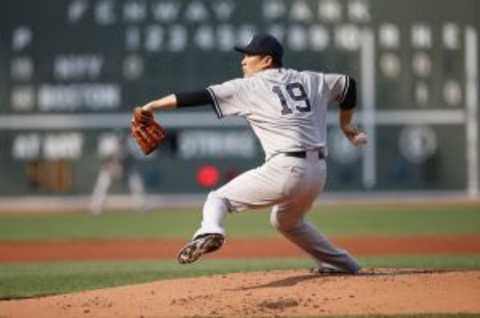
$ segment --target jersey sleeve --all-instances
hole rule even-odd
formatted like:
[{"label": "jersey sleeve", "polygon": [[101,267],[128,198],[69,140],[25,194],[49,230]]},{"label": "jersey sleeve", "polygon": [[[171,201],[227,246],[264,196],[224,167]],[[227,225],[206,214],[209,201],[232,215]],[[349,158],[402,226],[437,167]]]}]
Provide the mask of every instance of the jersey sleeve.
[{"label": "jersey sleeve", "polygon": [[219,119],[226,116],[240,115],[239,116],[245,115],[248,103],[244,102],[245,96],[245,88],[246,84],[244,79],[234,79],[221,84],[213,85],[209,86],[207,89],[211,96],[213,101],[213,107]]},{"label": "jersey sleeve", "polygon": [[335,102],[342,103],[345,99],[349,90],[349,85],[350,81],[349,76],[341,74],[325,74],[324,79],[330,93],[330,102]]}]

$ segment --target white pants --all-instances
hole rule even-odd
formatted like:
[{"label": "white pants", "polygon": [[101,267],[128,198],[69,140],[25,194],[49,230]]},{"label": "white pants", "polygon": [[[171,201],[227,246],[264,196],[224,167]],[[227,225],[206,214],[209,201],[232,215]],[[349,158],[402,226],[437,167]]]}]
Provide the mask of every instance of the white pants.
[{"label": "white pants", "polygon": [[243,173],[216,191],[212,192],[208,197],[203,210],[203,218],[201,228],[196,232],[195,236],[207,233],[219,233],[225,235],[223,220],[227,212],[272,206],[271,219],[272,225],[288,239],[310,255],[321,265],[325,263],[350,272],[357,272],[361,268],[356,261],[345,251],[335,247],[311,224],[304,221],[304,216],[310,209],[313,202],[325,186],[327,171],[326,161],[318,158],[318,151],[308,151],[306,158],[289,157],[283,154],[275,156],[258,168]]}]

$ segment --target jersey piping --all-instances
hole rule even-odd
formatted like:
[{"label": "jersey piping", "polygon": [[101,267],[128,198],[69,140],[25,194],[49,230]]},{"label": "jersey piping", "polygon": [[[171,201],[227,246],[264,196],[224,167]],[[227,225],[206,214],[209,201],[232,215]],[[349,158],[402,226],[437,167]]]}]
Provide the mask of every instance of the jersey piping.
[{"label": "jersey piping", "polygon": [[212,98],[213,102],[213,108],[216,114],[219,119],[223,117],[223,114],[218,102],[217,98],[215,94],[211,88],[209,87],[208,86],[207,90]]},{"label": "jersey piping", "polygon": [[345,100],[346,96],[347,93],[349,88],[350,82],[350,80],[348,76],[345,76],[345,85],[344,89],[342,93],[342,100],[338,102],[341,103]]}]

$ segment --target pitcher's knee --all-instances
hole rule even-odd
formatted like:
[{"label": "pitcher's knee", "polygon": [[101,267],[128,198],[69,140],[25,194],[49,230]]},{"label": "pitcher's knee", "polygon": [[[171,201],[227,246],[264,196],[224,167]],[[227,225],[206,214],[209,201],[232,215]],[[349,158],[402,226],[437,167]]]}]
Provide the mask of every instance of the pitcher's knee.
[{"label": "pitcher's knee", "polygon": [[208,194],[204,204],[203,210],[206,212],[211,211],[219,210],[223,211],[228,212],[228,206],[227,202],[224,198],[220,196],[214,191],[213,191]]},{"label": "pitcher's knee", "polygon": [[210,191],[212,192],[209,192],[207,196],[206,201],[212,201],[221,199],[215,191]]},{"label": "pitcher's knee", "polygon": [[303,221],[303,220],[295,218],[290,217],[286,215],[280,215],[275,211],[273,211],[270,216],[270,223],[271,223],[273,227],[282,232],[288,232],[298,227]]}]

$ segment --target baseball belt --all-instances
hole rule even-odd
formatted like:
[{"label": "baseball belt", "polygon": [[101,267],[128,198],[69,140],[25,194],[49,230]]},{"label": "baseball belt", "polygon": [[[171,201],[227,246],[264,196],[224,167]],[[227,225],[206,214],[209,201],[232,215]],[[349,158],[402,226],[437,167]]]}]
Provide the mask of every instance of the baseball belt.
[{"label": "baseball belt", "polygon": [[[284,154],[287,156],[292,157],[301,158],[305,159],[307,155],[307,152],[305,151],[296,151],[292,152],[288,152]],[[320,160],[325,159],[325,155],[323,151],[324,150],[320,150],[322,149],[318,150],[318,157]]]}]

